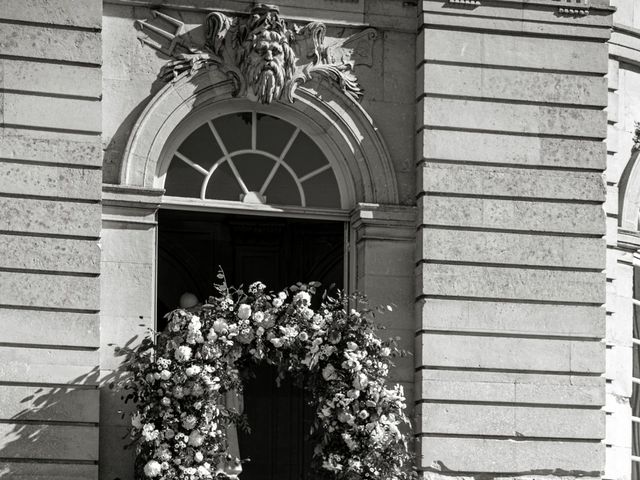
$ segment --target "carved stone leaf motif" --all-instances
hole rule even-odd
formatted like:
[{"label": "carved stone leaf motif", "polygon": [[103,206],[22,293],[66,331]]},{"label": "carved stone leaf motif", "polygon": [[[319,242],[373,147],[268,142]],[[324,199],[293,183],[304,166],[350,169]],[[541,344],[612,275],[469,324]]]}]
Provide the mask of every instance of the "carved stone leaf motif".
[{"label": "carved stone leaf motif", "polygon": [[[247,96],[263,103],[284,99],[292,102],[295,88],[316,76],[322,76],[337,84],[345,94],[355,100],[361,99],[363,92],[353,71],[356,65],[373,66],[373,43],[377,37],[376,31],[370,28],[347,38],[325,40],[326,26],[319,22],[312,22],[303,26],[294,25],[292,30],[280,16],[278,6],[259,4],[253,8],[248,16],[231,17],[219,12],[211,12],[204,21],[205,41],[202,46],[195,46],[183,37],[184,23],[158,11],[154,11],[154,17],[158,17],[175,27],[175,31],[166,31],[145,20],[138,21],[137,26],[148,36],[141,38],[142,42],[172,58],[162,68],[159,76],[167,82],[186,72],[192,74],[203,68],[217,67],[234,81],[236,96]],[[153,40],[148,35],[158,37],[160,42]]]}]

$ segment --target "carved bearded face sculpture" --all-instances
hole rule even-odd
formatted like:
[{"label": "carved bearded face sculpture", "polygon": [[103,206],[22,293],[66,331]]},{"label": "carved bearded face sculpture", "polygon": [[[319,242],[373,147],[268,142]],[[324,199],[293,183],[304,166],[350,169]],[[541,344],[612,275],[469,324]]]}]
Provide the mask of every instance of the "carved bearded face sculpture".
[{"label": "carved bearded face sculpture", "polygon": [[279,98],[286,83],[292,76],[294,69],[294,54],[285,36],[279,32],[264,30],[254,35],[245,43],[244,60],[242,64],[242,71],[249,87],[262,103],[269,103]]}]

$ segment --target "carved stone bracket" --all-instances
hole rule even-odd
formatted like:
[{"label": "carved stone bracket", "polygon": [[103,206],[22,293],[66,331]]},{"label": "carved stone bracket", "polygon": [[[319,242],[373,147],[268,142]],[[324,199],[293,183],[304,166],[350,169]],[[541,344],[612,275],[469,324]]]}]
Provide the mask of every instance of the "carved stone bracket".
[{"label": "carved stone bracket", "polygon": [[475,5],[481,5],[481,4],[480,0],[448,0],[448,3],[456,4]]},{"label": "carved stone bracket", "polygon": [[[168,31],[153,24],[148,20],[140,20],[135,23],[143,33],[141,39],[145,44],[172,58],[162,68],[159,76],[168,82],[185,72],[192,74],[203,68],[218,68],[234,80],[236,96],[246,96],[266,104],[282,99],[292,102],[294,92],[297,86],[316,76],[322,76],[337,84],[345,94],[358,101],[363,93],[354,73],[355,65],[373,66],[373,45],[378,33],[371,27],[347,38],[325,38],[326,26],[319,22],[312,22],[303,26],[293,25],[291,29],[280,16],[278,6],[259,4],[252,8],[248,16],[231,17],[219,12],[213,12],[207,15],[204,22],[205,42],[200,46],[194,46],[184,34],[184,23],[158,11],[153,12],[154,18],[159,18],[176,29]],[[160,41],[154,41],[149,36],[156,36]]]},{"label": "carved stone bracket", "polygon": [[558,12],[563,15],[576,16],[585,16],[589,14],[589,9],[588,0],[564,0],[565,5],[558,8]]}]

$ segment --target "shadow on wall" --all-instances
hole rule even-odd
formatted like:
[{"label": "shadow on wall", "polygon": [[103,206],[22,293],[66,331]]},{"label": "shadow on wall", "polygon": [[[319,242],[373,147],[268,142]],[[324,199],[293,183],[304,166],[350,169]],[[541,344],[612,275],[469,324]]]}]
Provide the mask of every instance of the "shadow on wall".
[{"label": "shadow on wall", "polygon": [[[105,374],[96,366],[89,372],[71,380],[65,385],[51,386],[13,385],[3,386],[0,395],[0,406],[17,413],[0,423],[0,478],[46,478],[75,479],[98,478],[99,434],[98,424],[105,424],[101,418],[100,397],[111,396],[107,404],[114,412],[102,412],[102,416],[109,424],[119,423],[118,430],[124,433],[129,422],[129,412],[134,406],[122,402],[122,393],[112,388],[128,375],[124,368]],[[123,348],[116,348],[116,357],[125,358],[127,349],[137,344],[139,339],[135,336],[129,340]],[[121,445],[129,443],[127,436],[121,435]],[[108,480],[121,480],[115,476]],[[113,420],[116,415],[121,421]]]}]

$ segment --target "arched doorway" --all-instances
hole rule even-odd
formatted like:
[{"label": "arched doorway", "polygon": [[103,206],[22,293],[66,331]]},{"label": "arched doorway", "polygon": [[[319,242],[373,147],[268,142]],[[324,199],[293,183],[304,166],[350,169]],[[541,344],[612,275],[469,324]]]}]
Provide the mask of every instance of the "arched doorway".
[{"label": "arched doorway", "polygon": [[[213,294],[219,268],[224,271],[228,283],[235,286],[260,281],[277,291],[298,281],[319,281],[327,288],[343,288],[344,269],[345,222],[307,218],[301,210],[297,219],[286,213],[264,212],[259,216],[250,214],[257,207],[341,210],[343,195],[334,169],[318,145],[301,128],[279,117],[253,110],[236,112],[208,118],[200,115],[183,123],[175,132],[165,155],[171,158],[163,174],[166,206],[158,211],[157,329],[164,328],[163,314],[178,307],[180,296],[186,292],[193,293],[202,303]],[[252,433],[238,432],[241,458],[249,458],[242,475],[245,480],[309,479],[313,445],[309,434],[314,411],[308,404],[309,399],[302,387],[286,379],[277,387],[275,369],[263,365],[245,370],[245,388],[242,402]],[[197,202],[191,207],[179,204],[187,199]],[[223,211],[229,204],[237,209],[232,213]]]}]

